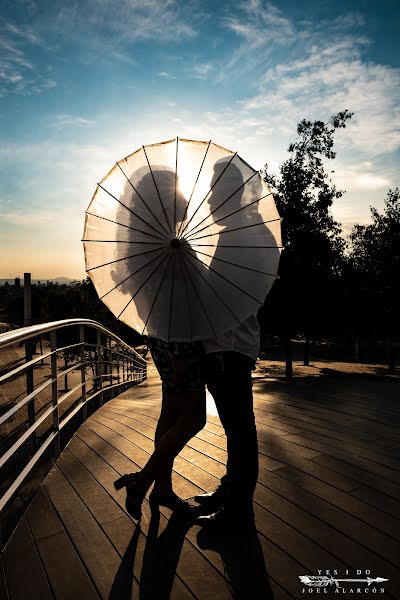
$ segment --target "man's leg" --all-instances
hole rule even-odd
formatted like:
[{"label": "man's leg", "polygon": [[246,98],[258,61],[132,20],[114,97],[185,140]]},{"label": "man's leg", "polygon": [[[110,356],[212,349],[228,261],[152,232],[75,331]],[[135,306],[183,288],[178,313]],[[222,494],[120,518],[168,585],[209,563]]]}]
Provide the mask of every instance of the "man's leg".
[{"label": "man's leg", "polygon": [[[227,467],[227,474],[222,481],[225,494],[219,494],[218,500],[223,499],[222,503],[233,511],[252,513],[252,499],[258,475],[258,453],[257,436],[253,408],[251,371],[253,366],[253,361],[248,357],[236,352],[225,352],[209,357],[212,362],[208,384],[209,391],[213,395],[222,424],[226,433],[228,454]],[[212,506],[212,501],[207,502]]]}]

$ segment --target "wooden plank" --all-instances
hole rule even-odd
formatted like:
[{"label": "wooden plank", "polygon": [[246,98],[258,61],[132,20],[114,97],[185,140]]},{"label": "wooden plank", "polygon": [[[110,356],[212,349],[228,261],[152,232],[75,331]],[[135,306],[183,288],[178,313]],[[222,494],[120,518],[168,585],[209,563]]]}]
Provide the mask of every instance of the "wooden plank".
[{"label": "wooden plank", "polygon": [[290,440],[302,446],[319,450],[323,453],[334,456],[344,461],[374,473],[397,484],[399,481],[399,476],[398,472],[388,468],[383,465],[364,458],[358,454],[358,448],[352,449],[350,445],[347,445],[340,442],[335,443],[332,439],[316,434],[311,434],[307,436],[290,436]]},{"label": "wooden plank", "polygon": [[17,600],[25,600],[28,598],[53,599],[53,594],[50,587],[41,561],[27,522],[23,516],[8,542],[2,554],[8,589],[10,599]]},{"label": "wooden plank", "polygon": [[[127,428],[126,429],[122,428],[120,431],[125,437],[143,449],[150,454],[154,451],[154,444],[155,428],[148,426],[149,425],[138,424],[132,417],[112,411],[102,410],[101,414],[96,414],[95,420],[106,425],[110,425],[110,421],[114,421],[123,425]],[[186,445],[178,455],[191,462],[195,462],[203,457],[202,455],[190,446]]]},{"label": "wooden plank", "polygon": [[[317,404],[323,408],[334,403],[336,410],[346,414],[358,416],[364,416],[367,418],[382,418],[384,423],[388,417],[393,417],[400,421],[400,412],[397,406],[397,399],[393,398],[393,402],[385,403],[387,399],[386,395],[382,393],[381,385],[378,394],[374,397],[369,386],[368,392],[359,394],[354,391],[347,390],[346,392],[336,391],[332,394],[323,388],[316,390],[316,396]],[[396,397],[398,395],[398,391],[394,385]],[[301,394],[305,391],[298,389]],[[308,396],[310,392],[306,390]],[[359,385],[358,381],[355,385]]]},{"label": "wooden plank", "polygon": [[263,550],[266,567],[269,574],[285,591],[288,594],[293,598],[299,598],[299,594],[301,590],[299,583],[298,574],[304,574],[304,566],[299,563],[264,536],[260,535],[260,542]]},{"label": "wooden plank", "polygon": [[37,542],[38,550],[51,585],[55,599],[74,600],[81,598],[88,600],[98,600],[99,596],[84,567],[68,535],[64,531],[41,539]]},{"label": "wooden plank", "polygon": [[[352,492],[352,495],[367,503],[380,509],[380,510],[400,519],[400,510],[399,501],[384,494],[377,490],[367,486],[364,486]],[[400,521],[398,525],[400,529]]]},{"label": "wooden plank", "polygon": [[[351,491],[360,486],[359,482],[338,473],[321,465],[316,466],[316,463],[306,460],[291,453],[287,453],[278,451],[270,453],[280,457],[280,467],[290,466],[296,469],[338,488],[339,489],[345,491]],[[263,466],[264,459],[261,455],[260,460],[260,464]]]},{"label": "wooden plank", "polygon": [[[259,432],[259,451],[262,453],[267,454],[267,447],[271,442],[272,439],[275,446],[279,446],[283,450],[294,453],[298,456],[302,456],[305,458],[311,458],[320,454],[306,448],[300,449],[294,444],[287,441],[283,436],[275,436],[272,431],[265,435],[264,432]],[[143,413],[130,408],[124,409],[122,408],[118,410],[124,410],[124,414],[129,415],[132,419],[141,421],[142,419],[146,419],[145,423],[155,428],[157,423],[157,419],[143,415]],[[212,432],[207,428],[210,422],[211,416],[208,414],[206,431],[210,431],[212,433],[218,433],[217,431]],[[223,429],[221,425],[219,425],[220,432],[219,432],[220,437],[225,437]],[[193,440],[198,440],[197,436],[187,444],[190,445]]]},{"label": "wooden plank", "polygon": [[[266,443],[259,440],[258,444],[260,453],[270,457],[278,461],[280,456],[284,456],[289,452],[298,456],[310,458],[321,454],[305,448],[300,449],[294,444],[286,444],[283,438],[274,437],[272,443],[270,435],[266,436],[259,432],[258,437],[268,440]],[[141,414],[131,410],[127,410],[125,415],[122,414],[123,408],[111,411],[119,415],[118,420],[123,423],[128,425],[137,431],[143,431],[142,426],[138,426],[137,417],[141,418]],[[197,436],[189,441],[186,448],[186,453],[181,453],[182,456],[193,462],[197,462],[197,456],[190,454],[188,449],[193,448],[198,449],[201,442]],[[157,422],[153,419],[153,426],[146,422],[147,427],[146,435],[154,439],[155,426]],[[201,448],[201,452],[207,454],[208,445],[205,443]],[[221,462],[226,462],[226,452],[225,457]],[[222,434],[224,436],[223,430],[221,426]]]},{"label": "wooden plank", "polygon": [[[319,433],[329,439],[331,439],[341,443],[350,443],[354,442],[354,437],[356,436],[358,441],[366,438],[357,433],[358,434],[343,433],[333,428],[326,427],[321,424],[318,425],[311,422],[308,418],[299,419],[292,416],[290,417],[286,416],[279,419],[280,423],[290,425],[293,429],[297,429],[297,433],[300,435],[309,435],[309,433]],[[267,431],[264,425],[264,431]],[[288,431],[288,436],[291,434]],[[369,441],[370,438],[367,436]]]},{"label": "wooden plank", "polygon": [[[364,468],[357,467],[349,463],[331,456],[320,454],[318,456],[313,458],[313,461],[328,467],[357,481],[361,484],[364,484],[379,490],[389,496],[391,496],[400,500],[400,486],[369,471]],[[349,460],[351,460],[352,455],[349,455]]]},{"label": "wooden plank", "polygon": [[[174,462],[174,470],[188,480],[192,482],[197,486],[203,489],[209,489],[214,487],[218,484],[218,480],[214,477],[201,469],[197,468],[194,464],[177,455]],[[122,438],[124,444],[126,442],[132,446],[135,444],[130,440],[131,434],[131,430],[126,426],[114,420],[108,420],[107,425],[110,429],[118,434]],[[105,418],[97,417],[96,422],[105,424]],[[148,454],[144,464],[148,461],[149,456]],[[132,452],[132,448],[128,451]]]},{"label": "wooden plank", "polygon": [[[362,543],[377,544],[376,532],[374,528],[367,526],[340,510],[319,499],[308,493],[307,502],[304,501],[304,494],[299,496],[299,487],[290,484],[283,490],[279,483],[286,482],[260,468],[259,478],[265,485],[256,485],[255,502],[274,514],[301,534],[296,540],[294,547],[299,549],[300,553],[308,554],[306,547],[309,540],[314,542],[321,548],[325,548],[336,560],[336,565],[344,563],[348,567],[353,568],[355,555],[365,558],[366,564],[375,564],[379,567],[387,569],[387,563],[377,557],[373,552],[369,552],[359,545],[357,535],[361,535]],[[285,545],[287,540],[284,534],[273,531],[270,536],[264,528],[263,520],[259,517],[257,524],[258,529],[286,552],[294,556]],[[328,523],[326,524],[286,499],[287,495],[299,500],[304,507],[312,504],[311,511],[326,519]],[[217,463],[210,458],[201,465],[215,475],[220,476],[221,472],[216,469]],[[266,488],[270,484],[271,480],[277,483],[281,496]],[[348,531],[356,534],[356,541],[351,540],[347,536]],[[336,527],[341,527],[343,533],[338,533]],[[260,510],[255,503],[255,509],[258,515]],[[391,568],[392,575],[397,571]],[[318,558],[317,551],[313,557]],[[332,515],[334,528],[331,525]]]},{"label": "wooden plank", "polygon": [[[108,403],[107,407],[110,410],[126,416],[130,416],[139,424],[147,425],[155,429],[158,421],[160,411],[132,405],[122,405],[116,402],[117,398],[112,403]],[[218,418],[218,424],[210,420],[210,415],[208,415],[207,422],[203,430],[221,437],[225,435],[221,424]]]},{"label": "wooden plank", "polygon": [[[318,418],[319,416],[325,420],[329,418],[332,422],[336,422],[338,425],[343,424],[351,423],[348,427],[357,431],[360,439],[374,439],[376,436],[375,430],[378,429],[394,439],[400,439],[397,429],[384,422],[376,422],[371,418],[360,417],[358,414],[352,414],[348,416],[339,412],[334,410],[334,405],[331,404],[319,406],[316,392],[309,396],[309,402],[300,400],[296,389],[296,398],[295,402],[291,397],[281,398],[279,404],[281,410],[283,405],[287,405],[291,410],[295,411],[299,410],[299,414],[303,413],[311,418]],[[268,407],[272,410],[274,408]]]},{"label": "wooden plank", "polygon": [[[208,560],[204,560],[199,552],[194,546],[183,539],[181,551],[177,568],[177,572],[188,588],[193,592],[196,597],[206,599],[215,597],[230,598],[229,592],[222,576],[211,564]],[[107,472],[107,466],[103,459],[87,446],[86,449],[80,445],[79,456],[80,460],[115,500],[123,504],[124,500],[123,490],[116,492],[113,487],[113,482],[117,474],[110,465]],[[147,534],[151,519],[150,509],[146,499],[142,506],[143,514],[141,526],[143,532]],[[160,520],[160,527],[162,522],[163,531],[168,525],[168,521],[162,516]],[[70,451],[79,452],[76,443]],[[171,537],[176,537],[176,533]]]},{"label": "wooden plank", "polygon": [[[97,422],[91,421],[85,426],[101,436],[141,468],[145,465],[149,457],[149,455],[121,435],[113,428],[107,427]],[[180,494],[184,498],[188,498],[199,493],[199,488],[194,480],[191,478],[190,467],[185,470],[189,474],[189,478],[185,476],[186,482],[181,481],[179,486]],[[184,461],[178,457],[175,461],[175,471],[178,475],[181,474],[181,470],[178,470],[177,465],[180,464],[184,465],[185,461]]]},{"label": "wooden plank", "polygon": [[337,420],[328,418],[325,412],[317,413],[304,408],[298,409],[297,404],[288,406],[275,403],[270,403],[266,408],[262,399],[256,398],[255,407],[254,411],[256,416],[257,421],[269,425],[275,422],[280,424],[291,423],[300,428],[306,423],[309,425],[313,425],[322,430],[332,432],[335,434],[339,433],[351,437],[356,433],[359,438],[370,441],[376,438],[376,434],[372,435],[363,431],[356,427],[348,426],[341,424],[342,419]]},{"label": "wooden plank", "polygon": [[[100,431],[96,432],[85,427],[81,427],[75,436],[78,437],[93,449],[100,456],[119,473],[123,474],[139,470],[139,465],[125,455],[121,450],[111,443],[112,436],[109,437],[109,441],[103,436],[107,436],[108,432]],[[179,496],[185,499],[192,497],[198,493],[201,493],[201,489],[186,480],[173,471],[172,479],[174,489]],[[118,438],[116,442],[118,445]]]},{"label": "wooden plank", "polygon": [[[234,598],[259,598],[264,600],[283,599],[290,597],[276,582],[267,571],[262,544],[255,528],[248,530],[243,536],[235,531],[218,534],[206,528],[197,530],[197,539],[200,547],[209,549],[220,556],[224,567],[225,575],[228,580]],[[271,587],[275,595],[272,596]]]},{"label": "wooden plank", "polygon": [[[104,525],[103,529],[111,540],[115,547],[115,540],[116,534],[121,534],[121,523],[126,521],[127,517],[124,511],[91,474],[77,459],[71,452],[65,453],[61,456],[58,462],[59,466],[87,507],[98,522]],[[132,572],[135,562],[135,555],[138,550],[143,553],[145,550],[143,536],[135,536],[135,532],[139,533],[140,529],[129,518],[131,535],[130,542],[123,552],[119,552],[124,562],[127,569],[119,569],[119,577],[126,579],[127,573]],[[141,542],[141,546],[133,552],[132,539]],[[142,594],[143,590],[140,570],[138,574],[140,579]],[[76,443],[72,446],[76,449]]]},{"label": "wooden plank", "polygon": [[258,531],[304,567],[305,570],[311,573],[316,573],[323,563],[325,569],[332,569],[346,566],[343,562],[327,550],[308,538],[285,522],[271,513],[262,506],[257,503],[254,506],[256,521]]},{"label": "wooden plank", "polygon": [[[397,520],[373,507],[347,494],[292,467],[285,467],[277,472],[279,476],[285,478],[301,487],[326,500],[337,507],[370,525],[376,528],[374,537],[377,541],[376,545],[380,547],[385,556],[390,562],[396,560],[396,564],[400,564],[400,544],[397,538],[400,536]],[[397,539],[391,537],[395,535]]]},{"label": "wooden plank", "polygon": [[64,598],[73,600],[78,597],[94,599],[99,597],[78,556],[56,512],[42,485],[38,490],[33,500],[26,511],[26,517],[33,536],[36,542],[43,565],[53,591],[56,598]]},{"label": "wooden plank", "polygon": [[[153,450],[153,441],[150,448],[143,443],[140,438],[137,437],[135,432],[139,429],[134,418],[130,416],[126,417],[118,413],[114,413],[114,420],[128,426],[129,430],[123,429],[119,432],[126,433],[126,437],[136,444],[150,452]],[[181,457],[196,464],[201,464],[204,458],[204,454],[210,455],[209,445],[204,443],[202,447],[203,454],[197,451],[193,448],[193,441],[192,439],[179,455]],[[268,451],[269,456],[260,456],[262,466],[269,470],[275,470],[285,465],[281,462],[273,458],[276,454],[280,455],[280,451],[275,452],[274,449]],[[151,440],[154,440],[155,429],[146,424],[146,435],[151,436]],[[214,449],[224,454],[224,465],[226,460],[226,453],[213,446],[212,455],[214,458]],[[108,423],[103,417],[97,417],[98,422]],[[284,449],[281,453],[286,456]],[[198,440],[197,443],[201,445],[202,442]],[[101,414],[104,415],[104,409]],[[107,415],[111,413],[107,412]],[[134,433],[131,433],[133,429]]]},{"label": "wooden plank", "polygon": [[4,571],[3,562],[1,554],[0,555],[0,600],[9,600],[8,590],[5,573]]},{"label": "wooden plank", "polygon": [[151,549],[151,542],[147,550],[148,540],[141,530],[137,528],[127,515],[120,519],[104,525],[104,529],[108,536],[131,571],[140,582],[141,595],[146,598],[171,598],[171,600],[189,600],[195,597],[175,573],[162,556]]},{"label": "wooden plank", "polygon": [[28,507],[26,512],[26,516],[33,538],[37,541],[43,538],[63,532],[64,532],[63,526],[58,516],[43,487],[40,485],[32,501]]},{"label": "wooden plank", "polygon": [[73,488],[58,468],[54,467],[44,482],[44,486],[62,521],[64,526],[80,556],[100,596],[108,598],[111,593],[125,597],[137,597],[138,591],[138,585],[134,583],[131,589],[125,583],[129,581],[129,575],[125,580],[118,576],[121,562],[118,554],[99,525]]},{"label": "wooden plank", "polygon": [[99,486],[96,480],[84,467],[67,448],[60,457],[57,463],[58,467],[72,486],[97,522],[101,525],[108,522],[119,519],[124,516],[124,512],[120,507],[101,486]]},{"label": "wooden plank", "polygon": [[[223,568],[215,555],[212,554],[207,556],[207,560],[217,568],[223,574]],[[190,540],[193,545],[197,547],[196,544],[196,538],[194,537],[194,533],[191,529],[187,536]],[[110,460],[111,452],[108,451],[112,449],[111,445],[107,449],[107,453],[108,455],[107,460]],[[161,509],[162,514],[169,513],[168,509]],[[101,448],[102,452],[104,450],[104,446],[102,443]],[[82,431],[82,427],[81,429],[80,431]],[[90,432],[85,432],[88,433]]]},{"label": "wooden plank", "polygon": [[[130,517],[124,512],[125,490],[116,492],[113,486],[113,481],[122,473],[116,471],[85,443],[76,437],[69,444],[70,451],[85,467],[90,469],[91,474],[96,476],[99,483],[114,499],[121,508],[123,517],[103,524],[103,528],[129,569],[134,572],[135,577],[139,580],[141,575],[143,556],[146,544],[146,538],[142,531],[147,531],[149,519],[141,522],[141,527],[137,527]],[[183,584],[179,581],[174,583],[174,595],[182,597],[181,589]],[[95,436],[89,437],[88,443],[96,441]],[[119,464],[117,456],[117,465]]]},{"label": "wooden plank", "polygon": [[386,572],[392,577],[398,572],[396,567],[388,565],[386,561],[375,554],[380,549],[374,544],[379,540],[375,538],[371,540],[375,530],[337,508],[290,483],[274,475],[269,474],[264,485],[257,485],[255,492],[255,501],[300,532],[304,537],[312,540],[321,546],[349,567],[354,568],[355,557],[360,563],[370,565],[378,570]]}]

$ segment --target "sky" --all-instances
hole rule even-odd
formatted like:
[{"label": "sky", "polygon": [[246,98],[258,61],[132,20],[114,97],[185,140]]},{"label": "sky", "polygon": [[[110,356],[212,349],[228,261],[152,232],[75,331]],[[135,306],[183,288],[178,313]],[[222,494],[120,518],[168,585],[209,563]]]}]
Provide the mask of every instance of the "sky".
[{"label": "sky", "polygon": [[287,147],[296,137],[296,124],[304,118],[326,121],[340,110],[348,109],[355,113],[347,128],[336,135],[337,158],[327,166],[337,187],[347,191],[333,206],[334,215],[348,235],[354,223],[369,223],[371,205],[381,210],[388,190],[400,185],[398,169],[400,138],[400,58],[399,45],[400,5],[397,0],[310,0],[185,1],[163,0],[0,0],[0,278],[10,278],[31,271],[33,279],[47,279],[62,276],[81,279],[85,276],[82,238],[84,214],[97,183],[116,162],[143,145],[178,137],[212,141],[236,152],[257,170],[265,165],[274,173],[288,156]]}]

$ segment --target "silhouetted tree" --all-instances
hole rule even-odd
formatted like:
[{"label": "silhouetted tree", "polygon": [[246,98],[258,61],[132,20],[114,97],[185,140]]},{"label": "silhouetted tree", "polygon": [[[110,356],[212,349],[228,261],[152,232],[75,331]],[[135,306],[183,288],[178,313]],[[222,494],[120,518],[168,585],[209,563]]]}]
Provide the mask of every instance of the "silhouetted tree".
[{"label": "silhouetted tree", "polygon": [[[285,342],[287,362],[286,372],[288,377],[292,375],[290,337],[300,331],[305,332],[307,349],[311,329],[317,329],[322,320],[326,323],[332,316],[332,290],[341,272],[345,242],[341,236],[340,224],[335,221],[330,210],[334,199],[341,197],[345,191],[337,190],[325,168],[324,160],[335,158],[336,154],[333,150],[334,136],[337,129],[344,128],[353,114],[346,110],[333,116],[328,122],[303,120],[297,127],[298,139],[289,146],[290,157],[281,165],[279,175],[270,174],[267,164],[262,171],[262,176],[272,189],[282,220],[283,244],[285,248],[282,254],[279,271],[280,279],[276,283],[261,314],[261,322],[267,320],[267,315],[272,311],[277,315]],[[309,363],[306,355],[305,364]]]},{"label": "silhouetted tree", "polygon": [[394,372],[393,334],[399,331],[400,281],[399,277],[400,269],[400,189],[389,190],[382,214],[375,208],[371,207],[371,213],[372,223],[368,225],[355,225],[350,236],[351,249],[349,259],[351,265],[354,294],[357,298],[358,309],[354,317],[363,330],[368,330],[380,328],[386,336],[388,360],[390,371]]}]

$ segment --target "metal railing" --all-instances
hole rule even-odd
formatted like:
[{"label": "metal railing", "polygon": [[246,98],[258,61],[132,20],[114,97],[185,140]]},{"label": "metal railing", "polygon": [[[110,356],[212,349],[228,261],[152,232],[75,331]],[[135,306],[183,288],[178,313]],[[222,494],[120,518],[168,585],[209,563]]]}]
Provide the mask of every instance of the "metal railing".
[{"label": "metal railing", "polygon": [[93,410],[128,387],[144,381],[147,375],[146,361],[130,346],[99,323],[88,319],[68,319],[60,321],[26,327],[0,334],[0,512],[4,508],[30,474],[40,459],[50,449],[53,461],[60,453],[62,432],[76,415],[81,423],[88,416],[88,409]]}]

